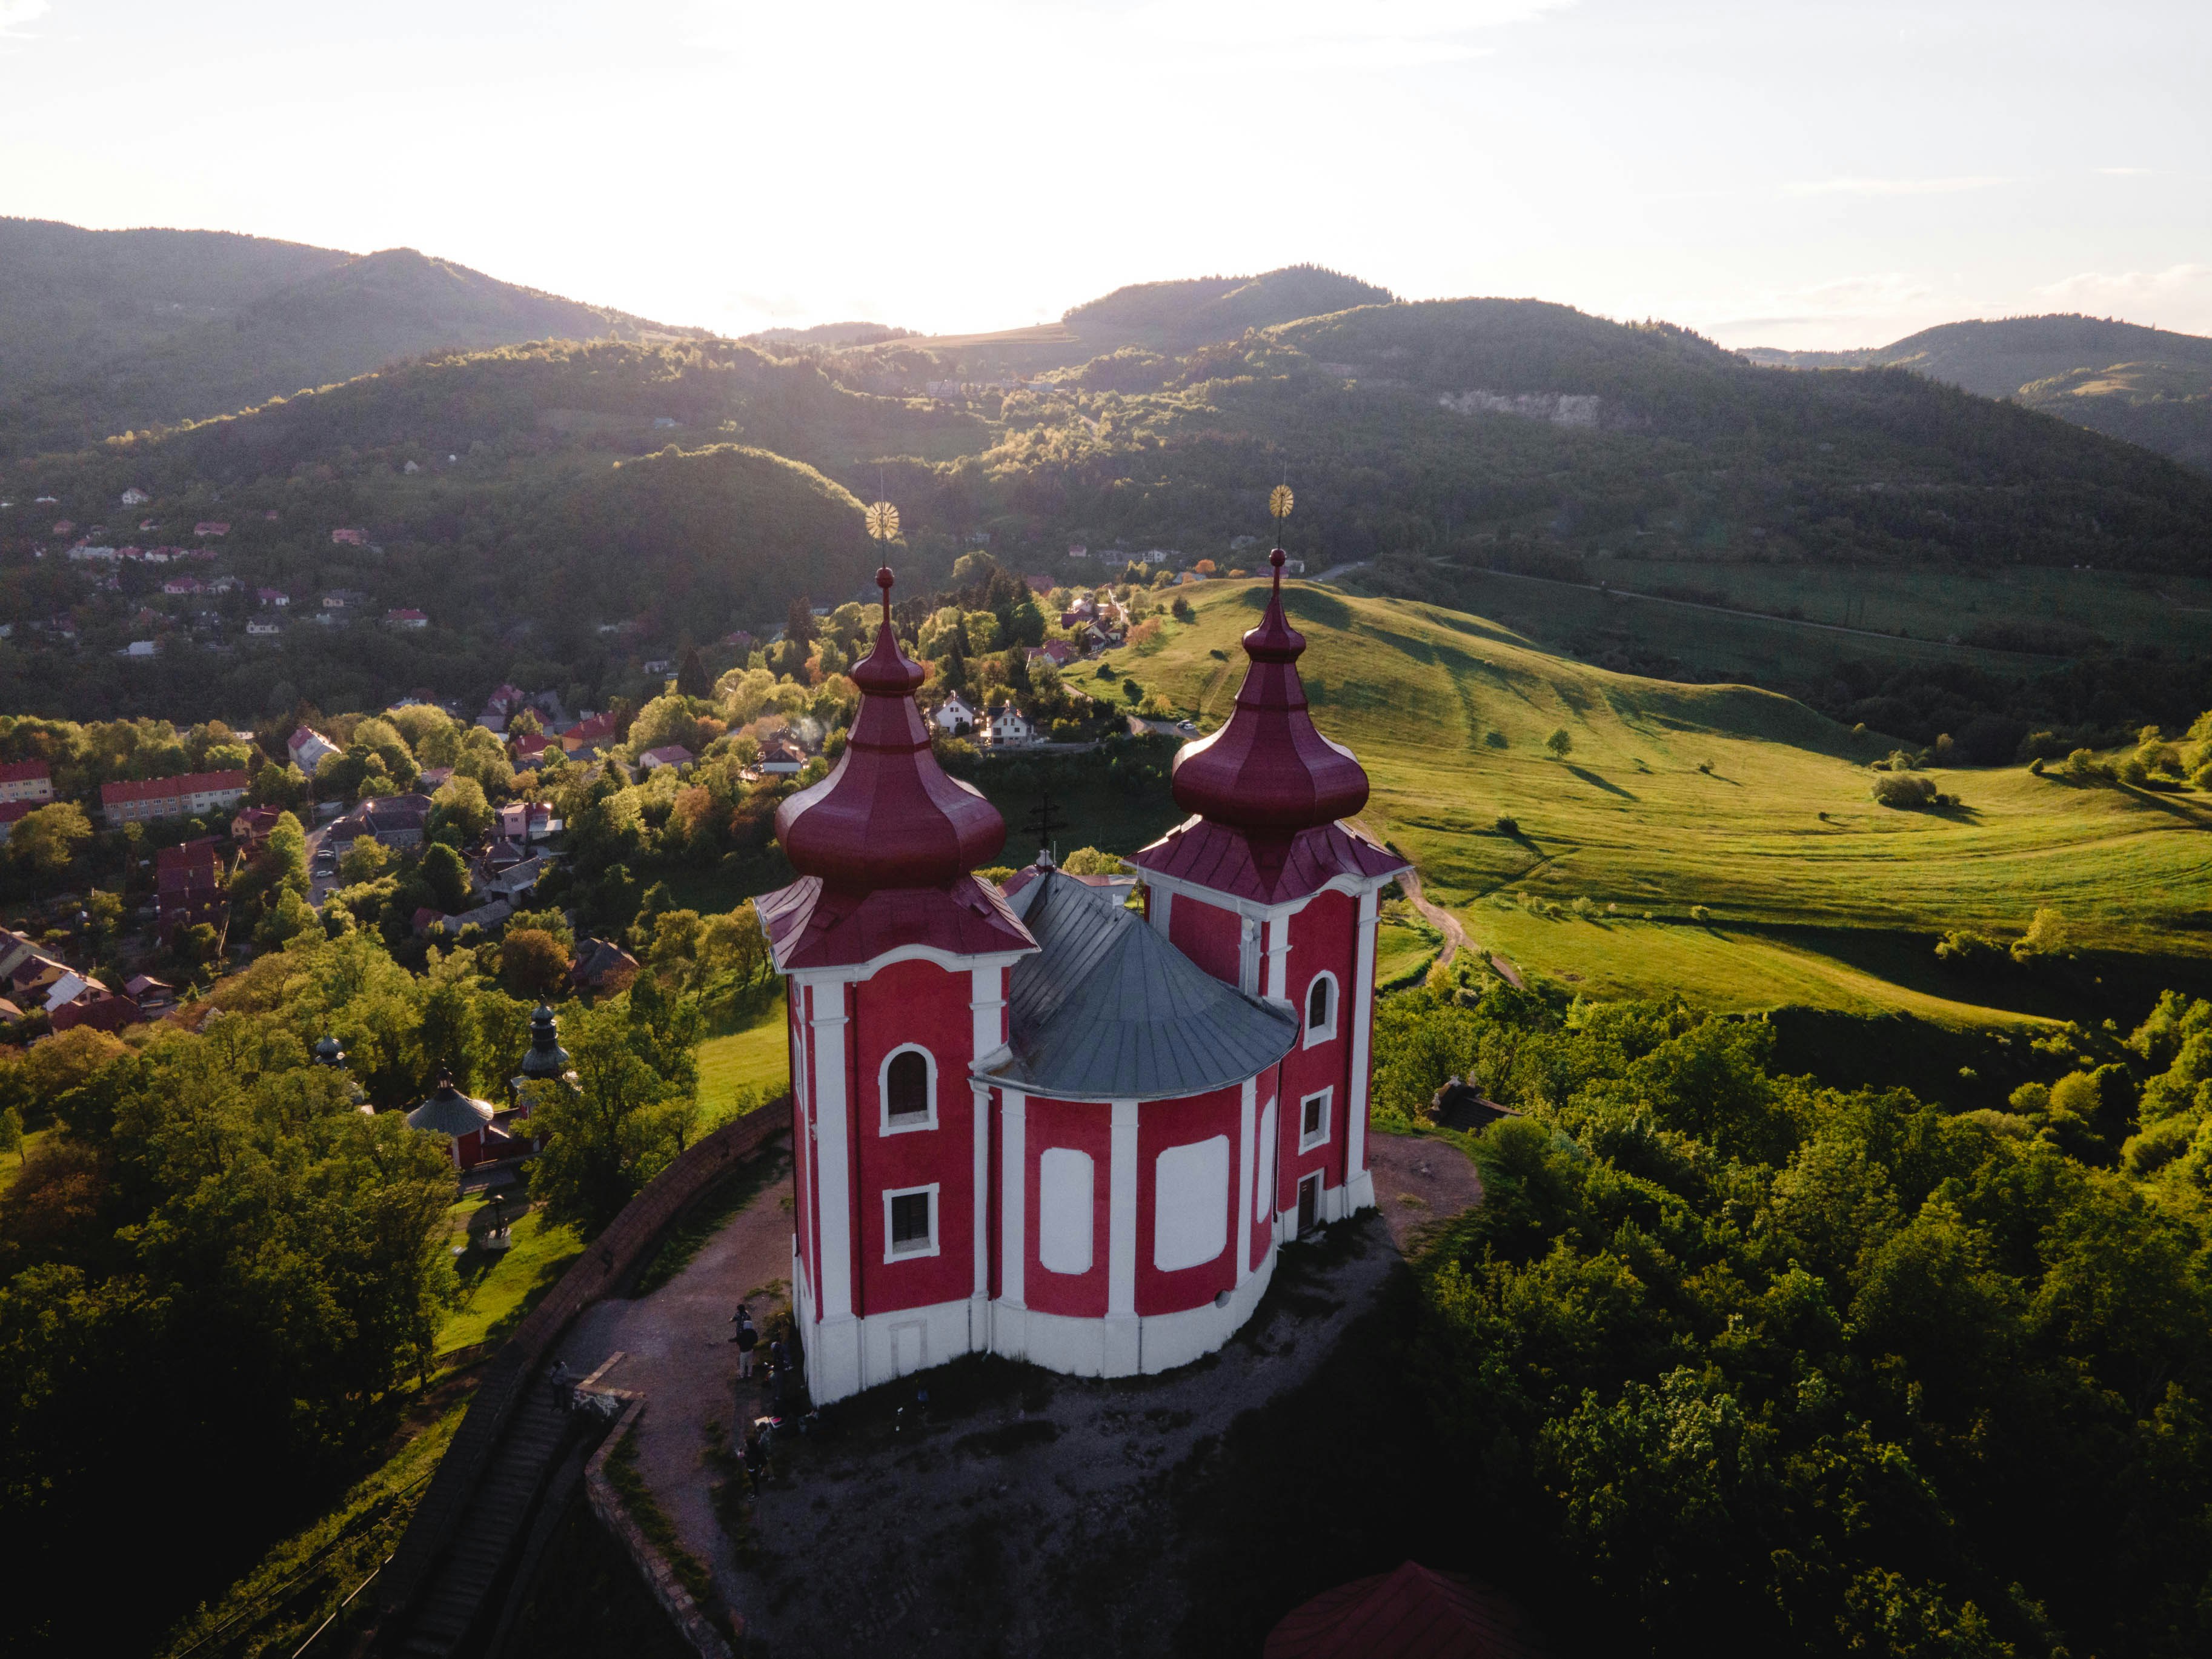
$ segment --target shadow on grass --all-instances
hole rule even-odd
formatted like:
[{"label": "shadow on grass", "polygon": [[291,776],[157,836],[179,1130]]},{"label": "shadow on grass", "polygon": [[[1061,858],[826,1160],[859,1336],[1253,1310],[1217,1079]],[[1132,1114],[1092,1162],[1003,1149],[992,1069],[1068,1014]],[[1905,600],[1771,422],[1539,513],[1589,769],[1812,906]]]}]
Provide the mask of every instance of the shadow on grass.
[{"label": "shadow on grass", "polygon": [[1632,793],[1582,766],[1569,763],[1565,769],[1580,781],[1626,799],[1635,800],[1640,799]]}]

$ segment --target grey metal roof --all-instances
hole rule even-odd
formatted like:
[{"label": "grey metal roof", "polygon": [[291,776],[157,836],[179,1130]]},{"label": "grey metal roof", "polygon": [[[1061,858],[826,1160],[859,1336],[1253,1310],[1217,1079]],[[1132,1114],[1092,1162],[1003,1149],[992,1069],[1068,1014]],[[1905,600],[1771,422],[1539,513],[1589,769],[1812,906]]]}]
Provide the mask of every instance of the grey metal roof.
[{"label": "grey metal roof", "polygon": [[1011,895],[1009,903],[1042,948],[1014,964],[1010,995],[1011,1058],[983,1075],[1002,1085],[1066,1099],[1164,1098],[1194,1094],[1254,1077],[1285,1054],[1298,1034],[1295,1016],[1206,974],[1121,901],[1121,896],[1048,869]]},{"label": "grey metal roof", "polygon": [[486,1102],[465,1096],[448,1078],[441,1077],[432,1094],[406,1115],[406,1121],[410,1128],[423,1129],[455,1139],[483,1128],[495,1115],[495,1109]]}]

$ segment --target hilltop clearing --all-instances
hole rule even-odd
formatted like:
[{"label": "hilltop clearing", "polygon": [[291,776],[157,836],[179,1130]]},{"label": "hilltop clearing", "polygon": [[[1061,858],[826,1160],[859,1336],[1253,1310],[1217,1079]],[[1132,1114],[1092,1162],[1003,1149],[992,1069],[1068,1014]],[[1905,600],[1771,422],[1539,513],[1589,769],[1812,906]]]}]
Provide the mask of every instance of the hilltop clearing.
[{"label": "hilltop clearing", "polygon": [[[2011,938],[2045,905],[2075,921],[2079,943],[2119,957],[2208,958],[2203,920],[2212,890],[2203,857],[2212,806],[2198,792],[2164,793],[2069,783],[2015,768],[1927,773],[1960,806],[1923,813],[1876,805],[1869,764],[1892,747],[1876,733],[1857,736],[1790,699],[1741,686],[1694,687],[1653,681],[1552,657],[1498,624],[1437,607],[1291,586],[1286,608],[1310,642],[1300,667],[1322,729],[1358,752],[1375,786],[1365,821],[1419,862],[1429,897],[1458,913],[1478,945],[1602,994],[1684,994],[1719,1007],[1758,1008],[1793,1002],[1965,1023],[2040,1006],[2029,977],[1972,978],[1938,970],[1934,937],[1962,927]],[[1192,619],[1151,646],[1113,653],[1111,665],[1202,720],[1226,717],[1243,669],[1237,640],[1265,601],[1261,585],[1222,582],[1194,592]],[[1555,731],[1568,736],[1564,757],[1546,747]]]},{"label": "hilltop clearing", "polygon": [[1883,347],[1832,352],[1796,352],[1755,347],[1739,354],[1761,366],[1807,369],[1887,367],[1908,369],[1989,398],[2008,399],[2170,456],[2201,471],[2212,472],[2212,338],[2074,314],[1940,325]]}]

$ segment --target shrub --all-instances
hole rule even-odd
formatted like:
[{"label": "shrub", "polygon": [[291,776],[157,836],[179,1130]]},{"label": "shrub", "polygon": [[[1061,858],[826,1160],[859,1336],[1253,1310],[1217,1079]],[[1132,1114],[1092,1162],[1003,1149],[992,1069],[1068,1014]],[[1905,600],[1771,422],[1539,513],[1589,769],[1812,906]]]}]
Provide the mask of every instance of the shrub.
[{"label": "shrub", "polygon": [[1505,733],[1502,730],[1492,729],[1486,734],[1485,744],[1492,748],[1504,749],[1509,746],[1509,741]]},{"label": "shrub", "polygon": [[1872,786],[1873,799],[1880,805],[1899,810],[1920,810],[1939,804],[1939,793],[1931,779],[1909,773],[1892,772],[1876,776]]},{"label": "shrub", "polygon": [[1493,827],[1498,833],[1510,836],[1517,836],[1521,831],[1516,819],[1509,814],[1500,814],[1495,818]]},{"label": "shrub", "polygon": [[2011,954],[2016,962],[2026,962],[2038,956],[2056,956],[2067,954],[2072,947],[2072,927],[2064,916],[2053,907],[2039,907],[2026,933],[2011,946]]},{"label": "shrub", "polygon": [[2004,964],[2008,959],[2006,947],[1997,940],[1978,933],[1962,929],[1946,933],[1934,947],[1937,958],[1954,967],[1971,971],[1986,971]]},{"label": "shrub", "polygon": [[1585,920],[1593,919],[1598,914],[1596,903],[1587,896],[1579,896],[1572,901],[1571,908],[1577,917]]},{"label": "shrub", "polygon": [[2147,787],[2150,781],[2150,769],[2138,753],[2126,757],[2118,765],[2116,775],[2119,782],[2130,787],[2140,788]]},{"label": "shrub", "polygon": [[1701,775],[1711,775],[1714,774],[1716,768],[1716,762],[1709,757],[1700,761],[1698,764],[1697,769]]},{"label": "shrub", "polygon": [[1554,730],[1546,739],[1546,747],[1556,758],[1564,761],[1572,750],[1573,741],[1571,734],[1564,726]]},{"label": "shrub", "polygon": [[1701,904],[1691,907],[1690,914],[1691,921],[1702,924],[1710,921],[1711,914],[1707,907]]},{"label": "shrub", "polygon": [[2065,758],[2063,768],[2068,778],[2084,782],[2108,781],[2112,775],[2109,769],[2098,760],[2094,751],[2085,747],[2074,749]]}]

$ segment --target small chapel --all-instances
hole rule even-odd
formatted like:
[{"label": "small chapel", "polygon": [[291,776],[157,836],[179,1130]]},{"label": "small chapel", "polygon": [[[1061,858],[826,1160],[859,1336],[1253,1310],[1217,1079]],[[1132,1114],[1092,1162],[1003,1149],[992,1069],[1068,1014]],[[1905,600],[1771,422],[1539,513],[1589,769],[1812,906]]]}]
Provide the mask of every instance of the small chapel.
[{"label": "small chapel", "polygon": [[974,873],[1001,853],[1006,826],[981,793],[939,769],[915,695],[925,679],[891,629],[890,569],[877,573],[884,610],[872,653],[852,672],[863,701],[836,769],[779,809],[775,828],[799,879],[756,902],[788,992],[794,1159],[793,1303],[813,1399],[824,1403],[974,1352],[993,1352],[1070,1374],[1112,1376],[1171,1370],[1219,1348],[1248,1319],[1268,1285],[1281,1244],[1375,1204],[1366,1146],[1378,893],[1407,864],[1348,823],[1370,792],[1358,761],[1314,726],[1296,665],[1306,642],[1285,618],[1279,549],[1268,607],[1242,642],[1249,663],[1230,720],[1177,753],[1171,788],[1187,819],[1127,860],[1140,872],[1142,909],[1038,858],[1000,886]]}]

